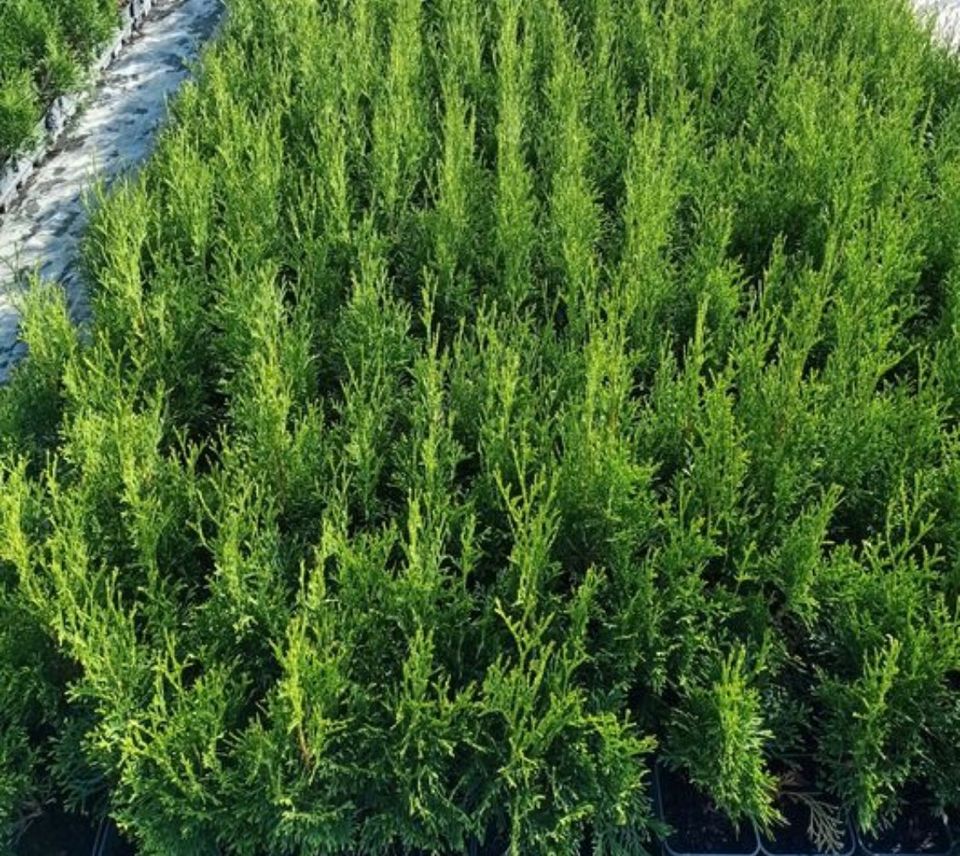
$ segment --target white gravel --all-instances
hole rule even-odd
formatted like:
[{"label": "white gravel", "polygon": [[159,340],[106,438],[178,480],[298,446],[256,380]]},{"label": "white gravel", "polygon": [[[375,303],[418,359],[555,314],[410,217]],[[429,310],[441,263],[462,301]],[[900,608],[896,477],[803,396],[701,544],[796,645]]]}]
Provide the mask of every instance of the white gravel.
[{"label": "white gravel", "polygon": [[938,34],[949,44],[955,47],[960,46],[960,0],[911,0],[921,16],[934,16]]},{"label": "white gravel", "polygon": [[5,215],[0,215],[0,383],[5,380],[12,365],[25,351],[18,339],[19,317],[17,301],[26,272],[38,271],[43,279],[62,283],[75,319],[86,316],[84,291],[72,263],[86,222],[85,193],[97,179],[108,184],[139,163],[149,154],[155,134],[166,113],[168,99],[185,79],[204,42],[210,37],[222,12],[221,0],[158,0],[139,33],[100,78],[88,102]]}]

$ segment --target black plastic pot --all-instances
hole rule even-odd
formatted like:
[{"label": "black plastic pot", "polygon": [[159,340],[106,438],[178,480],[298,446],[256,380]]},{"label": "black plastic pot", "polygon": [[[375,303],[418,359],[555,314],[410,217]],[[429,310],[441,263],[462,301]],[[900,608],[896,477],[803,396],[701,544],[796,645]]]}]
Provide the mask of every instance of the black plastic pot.
[{"label": "black plastic pot", "polygon": [[[779,775],[781,784],[780,794],[777,800],[777,808],[787,822],[772,829],[769,835],[760,833],[760,847],[764,856],[853,856],[857,846],[856,836],[846,814],[834,799],[818,791],[816,769],[813,759],[808,755],[796,755],[774,765],[774,771]],[[835,849],[830,849],[815,841],[809,833],[814,810],[826,810],[829,816],[839,820],[841,827],[841,839],[835,842]]]},{"label": "black plastic pot", "polygon": [[89,819],[52,809],[31,822],[14,846],[15,856],[133,856],[134,851],[120,836],[113,824],[107,821],[92,825]]},{"label": "black plastic pot", "polygon": [[845,818],[843,822],[844,830],[842,846],[837,850],[823,849],[811,840],[808,834],[811,810],[809,806],[799,802],[786,800],[779,808],[786,821],[785,825],[776,827],[770,836],[760,834],[760,849],[765,856],[853,856],[856,850],[856,840],[852,827]]},{"label": "black plastic pot", "polygon": [[744,824],[739,829],[703,794],[683,775],[658,764],[654,772],[655,806],[659,819],[669,826],[672,832],[660,841],[664,856],[757,856],[761,850],[753,824]]},{"label": "black plastic pot", "polygon": [[97,837],[89,856],[134,856],[135,851],[120,835],[115,825],[110,821],[104,820],[100,824],[97,831]]},{"label": "black plastic pot", "polygon": [[908,788],[903,795],[903,809],[890,826],[877,834],[858,833],[860,847],[867,856],[946,856],[954,851],[954,840],[945,819],[934,816],[928,796],[921,788]]}]

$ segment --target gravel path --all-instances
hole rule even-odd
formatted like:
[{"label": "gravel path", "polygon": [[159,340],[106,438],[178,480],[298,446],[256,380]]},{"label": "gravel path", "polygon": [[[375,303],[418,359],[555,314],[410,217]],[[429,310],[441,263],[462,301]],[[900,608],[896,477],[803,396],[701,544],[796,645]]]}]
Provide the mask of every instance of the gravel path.
[{"label": "gravel path", "polygon": [[960,46],[960,0],[912,0],[913,5],[921,15],[932,15],[936,17],[937,30],[942,38],[955,47]]},{"label": "gravel path", "polygon": [[222,11],[220,0],[158,0],[139,33],[101,77],[89,101],[6,215],[0,215],[0,384],[5,380],[13,363],[22,355],[23,347],[17,340],[19,317],[15,301],[25,273],[37,269],[44,279],[63,283],[71,310],[76,319],[86,315],[84,292],[72,264],[86,221],[84,193],[97,178],[108,183],[147,157],[157,130],[165,115],[167,100],[189,74],[189,65],[197,58],[201,45],[211,36]]}]

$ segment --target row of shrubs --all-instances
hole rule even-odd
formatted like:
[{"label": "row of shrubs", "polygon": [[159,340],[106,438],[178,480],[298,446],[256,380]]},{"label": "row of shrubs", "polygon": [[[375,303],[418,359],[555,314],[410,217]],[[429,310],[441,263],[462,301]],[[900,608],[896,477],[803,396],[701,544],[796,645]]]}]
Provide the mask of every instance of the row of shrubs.
[{"label": "row of shrubs", "polygon": [[0,398],[0,803],[11,837],[38,805],[109,814],[145,854],[462,853],[470,841],[500,842],[513,854],[641,854],[651,827],[649,765],[654,754],[684,773],[734,821],[777,824],[778,759],[812,753],[819,793],[836,797],[865,831],[889,821],[908,785],[943,811],[960,808],[960,64],[895,0],[229,0],[229,21],[144,171],[99,206],[84,251],[96,321],[77,332],[56,289],[37,288],[23,318],[30,354]]},{"label": "row of shrubs", "polygon": [[0,0],[0,166],[23,145],[29,141],[46,109],[54,99],[77,85],[96,48],[105,42],[118,24],[118,0]]}]

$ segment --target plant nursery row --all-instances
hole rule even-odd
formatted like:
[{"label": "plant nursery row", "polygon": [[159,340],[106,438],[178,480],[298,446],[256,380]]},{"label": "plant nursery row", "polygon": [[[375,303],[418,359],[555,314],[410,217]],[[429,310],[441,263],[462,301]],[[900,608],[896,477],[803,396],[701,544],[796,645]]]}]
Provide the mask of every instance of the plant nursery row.
[{"label": "plant nursery row", "polygon": [[55,98],[76,86],[95,49],[105,42],[118,25],[118,0],[0,0],[0,166],[31,138],[46,108]]},{"label": "plant nursery row", "polygon": [[36,286],[22,318],[29,356],[0,395],[0,820],[11,845],[51,812],[105,819],[147,856],[306,854],[645,854],[662,838],[671,852],[947,852],[960,801],[960,64],[901,0],[230,0],[224,30],[179,98],[149,164],[98,204],[82,253],[96,320],[75,330],[57,288]]}]

